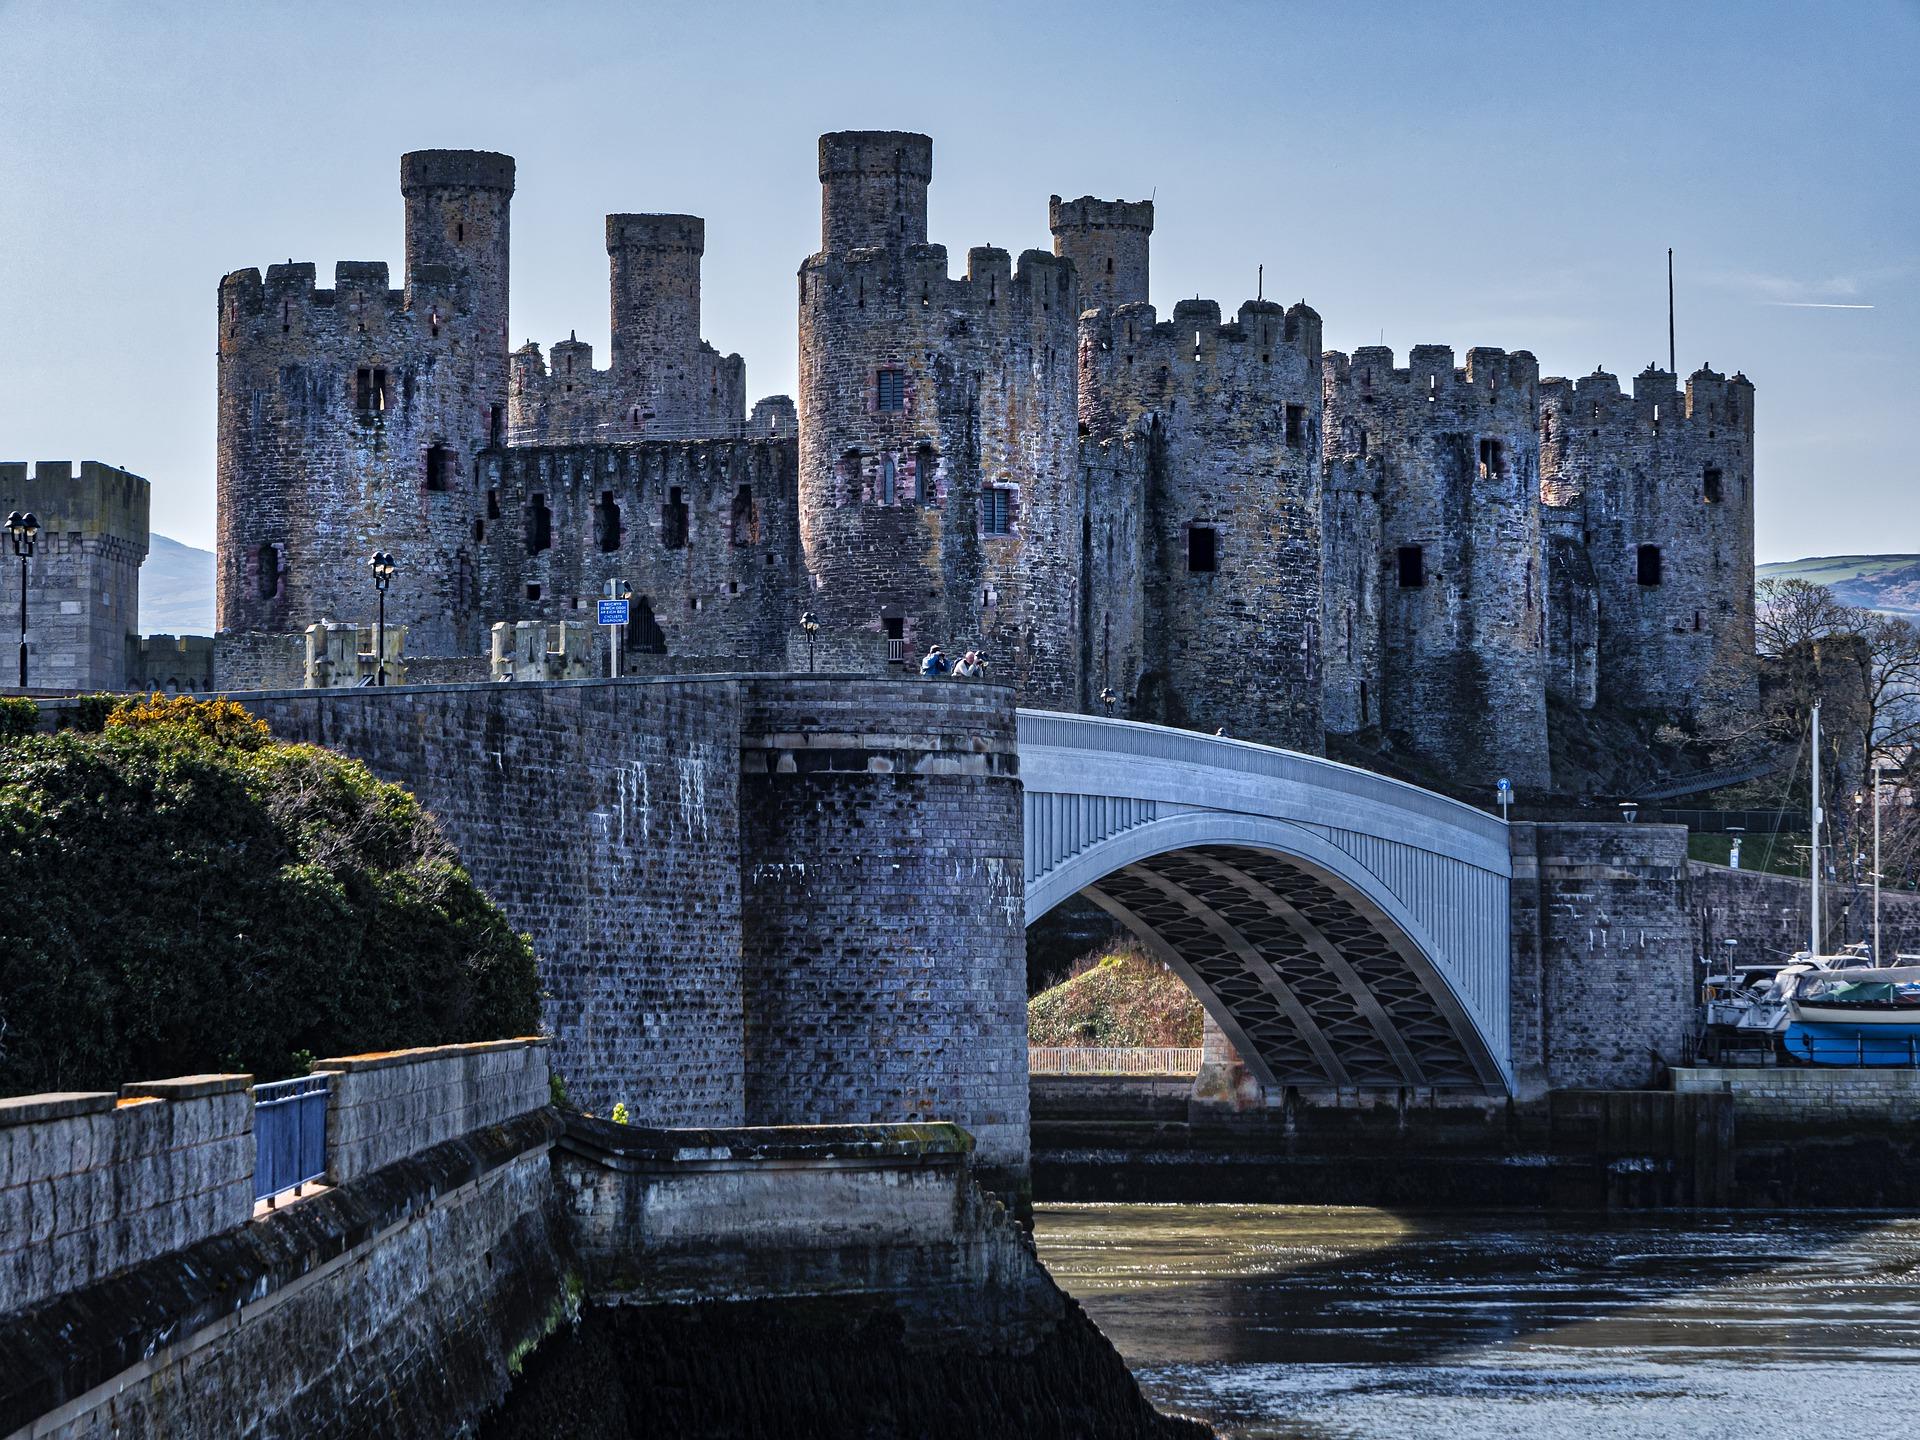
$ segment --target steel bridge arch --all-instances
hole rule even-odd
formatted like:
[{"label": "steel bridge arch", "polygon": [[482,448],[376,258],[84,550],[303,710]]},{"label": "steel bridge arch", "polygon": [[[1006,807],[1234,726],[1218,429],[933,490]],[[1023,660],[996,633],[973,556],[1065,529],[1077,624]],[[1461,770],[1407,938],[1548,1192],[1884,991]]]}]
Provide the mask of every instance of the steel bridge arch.
[{"label": "steel bridge arch", "polygon": [[1117,918],[1188,983],[1255,1073],[1269,1086],[1462,1089],[1511,1093],[1509,892],[1511,863],[1504,824],[1480,811],[1428,791],[1311,755],[1133,722],[1023,710],[1019,722],[1025,818],[1025,916],[1029,924],[1069,897],[1081,893]]}]

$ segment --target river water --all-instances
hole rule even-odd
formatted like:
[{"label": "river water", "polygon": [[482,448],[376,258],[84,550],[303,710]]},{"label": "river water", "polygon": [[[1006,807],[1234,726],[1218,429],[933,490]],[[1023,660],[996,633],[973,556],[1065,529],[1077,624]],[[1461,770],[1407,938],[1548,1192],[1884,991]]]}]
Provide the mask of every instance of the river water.
[{"label": "river water", "polygon": [[1577,1437],[1581,1440],[1863,1440],[1920,1434],[1920,1218],[1850,1212],[1724,1216],[1405,1214],[1354,1208],[1214,1205],[1040,1205],[1036,1228],[1042,1259],[1116,1345],[1160,1408],[1205,1418],[1233,1437],[1311,1437],[1315,1440],[1480,1440],[1484,1437]]}]

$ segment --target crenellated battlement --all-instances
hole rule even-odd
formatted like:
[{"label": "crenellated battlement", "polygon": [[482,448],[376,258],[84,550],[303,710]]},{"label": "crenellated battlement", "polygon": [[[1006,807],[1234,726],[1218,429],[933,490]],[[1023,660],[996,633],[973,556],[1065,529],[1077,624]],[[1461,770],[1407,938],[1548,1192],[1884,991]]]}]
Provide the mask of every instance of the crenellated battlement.
[{"label": "crenellated battlement", "polygon": [[[1541,381],[1540,392],[1544,440],[1578,443],[1584,430],[1589,440],[1630,431],[1645,437],[1680,426],[1705,432],[1710,440],[1724,436],[1752,438],[1755,388],[1745,374],[1723,375],[1704,365],[1688,377],[1684,393],[1678,388],[1676,375],[1651,364],[1634,378],[1631,394],[1623,393],[1618,377],[1601,369],[1572,381],[1556,376]],[[1562,427],[1559,436],[1552,433],[1555,423]]]},{"label": "crenellated battlement", "polygon": [[1467,353],[1465,365],[1455,366],[1453,348],[1446,345],[1417,345],[1410,351],[1407,366],[1395,368],[1393,348],[1384,346],[1360,347],[1350,357],[1339,351],[1325,351],[1323,358],[1331,384],[1339,391],[1351,390],[1362,396],[1396,391],[1431,397],[1461,391],[1476,391],[1489,398],[1518,395],[1541,383],[1537,359],[1527,350],[1508,352],[1495,347],[1472,347]]}]

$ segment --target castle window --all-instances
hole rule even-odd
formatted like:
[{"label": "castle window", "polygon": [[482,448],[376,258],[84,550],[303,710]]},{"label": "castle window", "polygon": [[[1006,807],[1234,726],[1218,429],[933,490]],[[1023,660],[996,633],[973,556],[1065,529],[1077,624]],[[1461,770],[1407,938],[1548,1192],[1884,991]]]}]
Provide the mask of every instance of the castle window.
[{"label": "castle window", "polygon": [[527,600],[532,601],[540,601],[542,594],[542,588],[538,583],[526,585],[525,591]]},{"label": "castle window", "polygon": [[1479,441],[1479,477],[1483,480],[1505,478],[1510,474],[1508,452],[1505,443],[1496,439],[1484,438]]},{"label": "castle window", "polygon": [[498,519],[502,516],[497,488],[489,488],[487,494],[486,519]]},{"label": "castle window", "polygon": [[450,490],[454,464],[454,452],[444,445],[434,444],[427,449],[425,461],[424,488],[430,491],[444,492]]},{"label": "castle window", "polygon": [[895,457],[891,451],[881,455],[880,500],[882,504],[891,506],[897,504],[897,477]]},{"label": "castle window", "polygon": [[1001,537],[1010,536],[1013,532],[1014,501],[1017,491],[1011,486],[993,485],[983,490],[981,497],[981,533],[986,536]]},{"label": "castle window", "polygon": [[1716,467],[1706,467],[1703,474],[1703,497],[1706,503],[1722,503],[1724,496],[1722,470]]},{"label": "castle window", "polygon": [[484,543],[485,523],[480,519],[475,519],[473,523],[473,538],[476,543]]},{"label": "castle window", "polygon": [[383,413],[390,407],[390,394],[388,372],[382,367],[361,367],[356,372],[355,390],[356,408],[363,417],[372,417]]},{"label": "castle window", "polygon": [[273,599],[279,597],[282,571],[281,558],[281,547],[275,543],[259,546],[256,557],[256,575],[258,596],[262,599]]},{"label": "castle window", "polygon": [[621,512],[610,491],[603,491],[601,498],[595,509],[595,527],[598,546],[602,553],[614,553],[620,548],[622,536]]},{"label": "castle window", "polygon": [[906,643],[904,635],[904,619],[900,617],[883,617],[883,628],[887,645],[887,663],[903,665],[906,663]]},{"label": "castle window", "polygon": [[731,510],[731,544],[741,548],[758,542],[758,512],[750,486],[741,485],[733,498]]},{"label": "castle window", "polygon": [[1217,568],[1217,531],[1213,526],[1191,525],[1187,528],[1186,537],[1187,567],[1189,573],[1214,573]]},{"label": "castle window", "polygon": [[903,411],[905,407],[905,372],[896,368],[886,368],[876,371],[875,384],[875,409],[881,411]]},{"label": "castle window", "polygon": [[936,485],[937,463],[936,452],[931,444],[923,443],[916,448],[914,479],[915,498],[923,505],[936,505],[940,502]]},{"label": "castle window", "polygon": [[1641,586],[1658,586],[1662,584],[1662,556],[1660,547],[1656,545],[1640,545],[1637,552],[1637,580]]},{"label": "castle window", "polygon": [[669,493],[669,498],[661,507],[661,538],[663,546],[670,549],[684,548],[688,540],[688,508],[680,487],[671,487]]},{"label": "castle window", "polygon": [[1304,406],[1291,404],[1285,406],[1285,442],[1288,447],[1298,449],[1305,448],[1307,441],[1306,410]]},{"label": "castle window", "polygon": [[1398,547],[1397,554],[1398,583],[1400,588],[1422,588],[1425,584],[1423,547],[1415,545]]},{"label": "castle window", "polygon": [[527,555],[533,555],[549,549],[552,543],[552,526],[551,513],[542,495],[536,494],[531,497],[526,511],[525,542]]},{"label": "castle window", "polygon": [[490,406],[489,421],[489,445],[496,447],[502,445],[504,436],[505,407],[498,404]]},{"label": "castle window", "polygon": [[666,637],[657,622],[649,597],[637,597],[632,603],[630,624],[626,627],[625,648],[635,653],[663,655],[667,653]]},{"label": "castle window", "polygon": [[1106,273],[1110,275],[1114,274],[1114,260],[1111,256],[1106,259]]}]

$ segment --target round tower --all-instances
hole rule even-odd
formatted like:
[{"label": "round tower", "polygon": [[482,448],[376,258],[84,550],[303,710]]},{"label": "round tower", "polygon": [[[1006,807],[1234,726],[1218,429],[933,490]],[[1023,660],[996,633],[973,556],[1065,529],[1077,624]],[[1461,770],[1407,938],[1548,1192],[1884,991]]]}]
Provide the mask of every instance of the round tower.
[{"label": "round tower", "polygon": [[1056,195],[1049,198],[1049,222],[1056,254],[1073,260],[1078,274],[1081,302],[1085,308],[1103,308],[1148,301],[1149,248],[1154,218],[1153,202],[1106,201],[1089,196],[1066,202]]},{"label": "round tower", "polygon": [[644,384],[656,369],[688,366],[691,353],[700,346],[701,264],[704,248],[704,220],[698,216],[663,214],[617,214],[606,218],[606,243],[610,261],[612,367],[623,386],[637,380]]},{"label": "round tower", "polygon": [[[801,603],[818,616],[817,663],[844,669],[911,668],[936,643],[952,657],[984,645],[993,676],[1017,684],[1032,703],[1073,705],[1079,686],[1076,331],[1077,297],[1072,264],[1037,249],[1014,259],[996,246],[969,250],[966,276],[949,278],[945,247],[924,243],[931,143],[924,136],[863,132],[822,138],[823,245],[801,268],[799,306],[800,526],[808,587]],[[788,655],[805,664],[809,646],[796,628]]]},{"label": "round tower", "polygon": [[511,156],[491,152],[431,150],[406,153],[401,159],[401,188],[405,206],[406,289],[410,297],[429,288],[453,287],[456,316],[471,365],[473,396],[463,427],[477,443],[504,441],[504,405],[507,381],[510,226],[510,206],[516,169]]},{"label": "round tower", "polygon": [[932,165],[931,137],[911,132],[849,131],[824,134],[819,141],[819,176],[822,186],[822,250],[831,253],[866,246],[903,246],[927,241],[927,201]]}]

